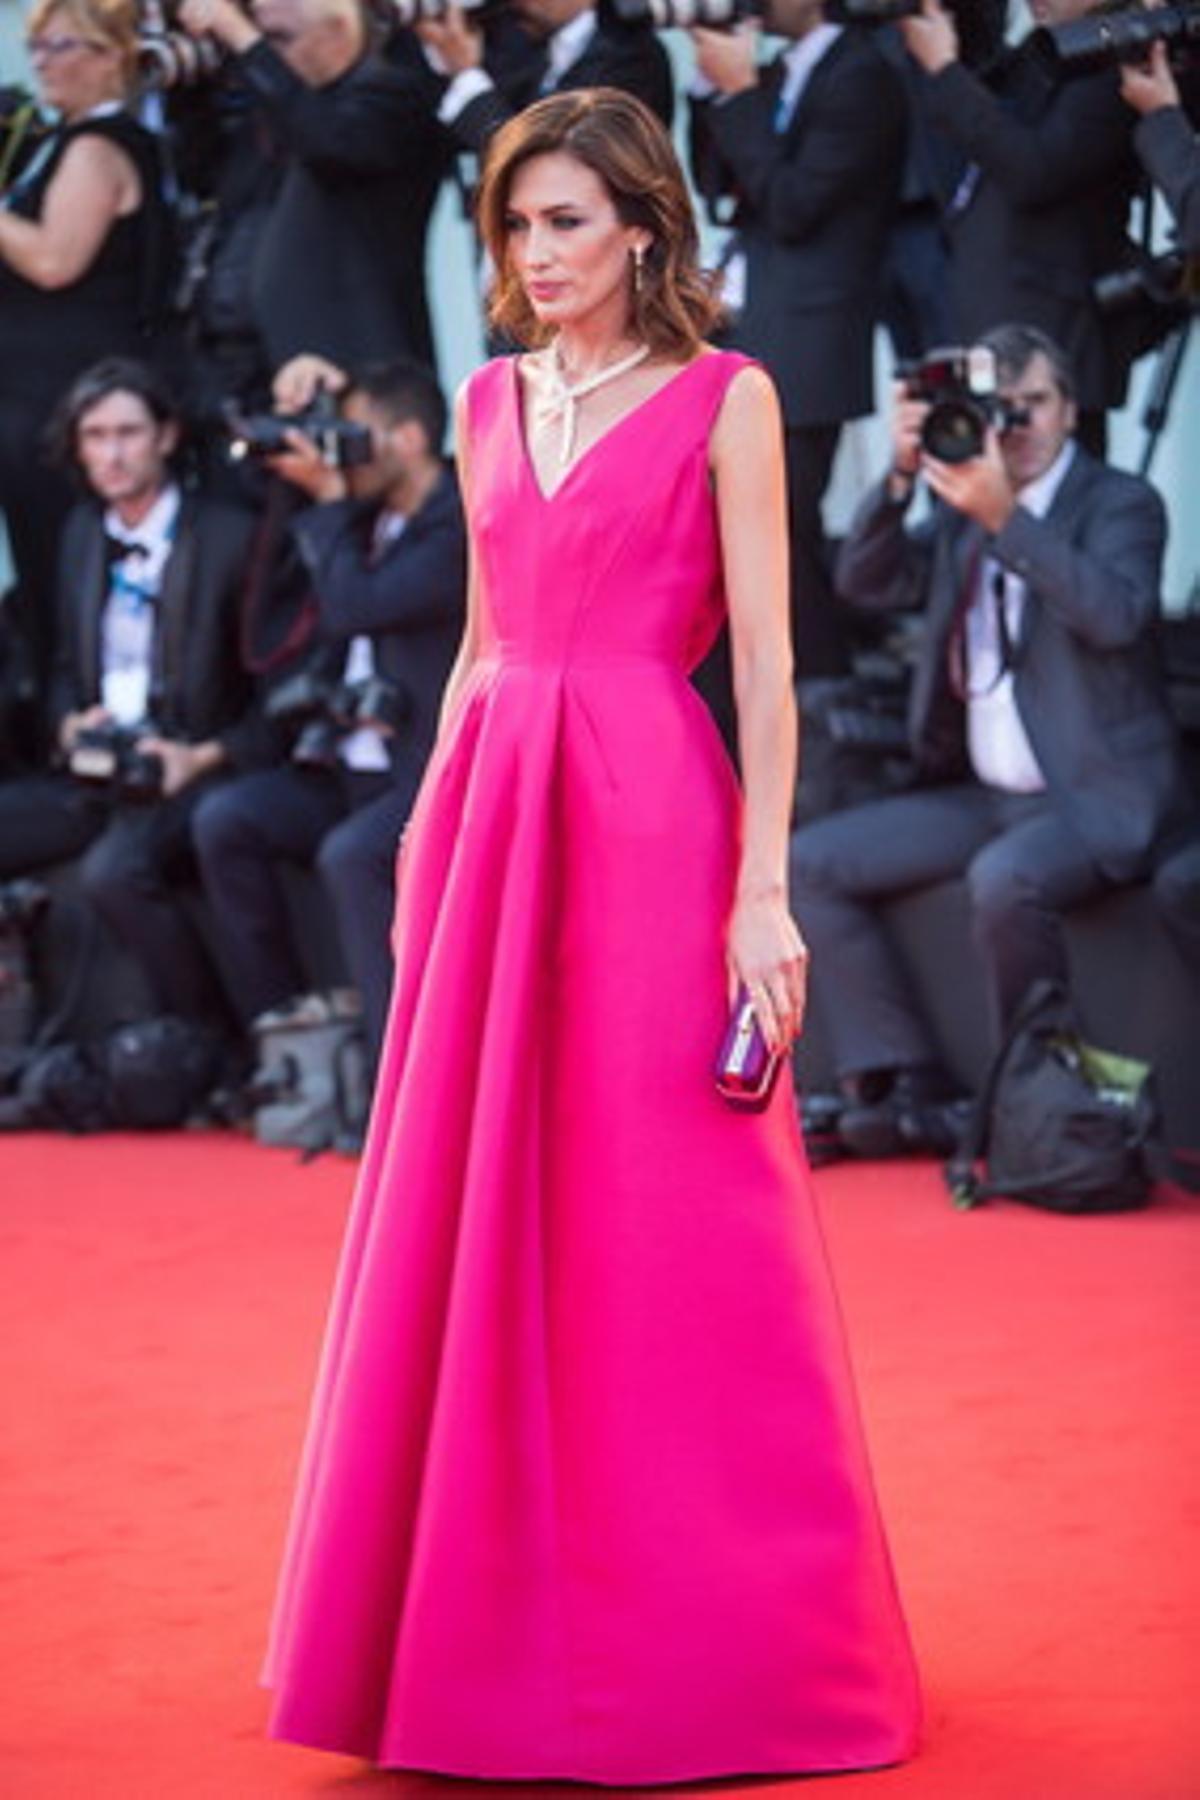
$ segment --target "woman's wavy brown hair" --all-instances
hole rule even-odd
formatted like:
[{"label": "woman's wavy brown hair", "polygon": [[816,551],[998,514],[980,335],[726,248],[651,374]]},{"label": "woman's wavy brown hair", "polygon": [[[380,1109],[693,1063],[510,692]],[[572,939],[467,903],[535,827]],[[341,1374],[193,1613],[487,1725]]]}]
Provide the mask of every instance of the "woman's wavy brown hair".
[{"label": "woman's wavy brown hair", "polygon": [[540,346],[553,335],[553,329],[539,321],[508,256],[507,219],[513,182],[519,167],[538,156],[565,152],[592,170],[605,185],[622,225],[644,228],[651,236],[639,284],[630,283],[631,329],[657,355],[688,358],[722,318],[712,279],[699,268],[699,241],[695,218],[680,165],[666,130],[652,111],[636,98],[612,88],[597,88],[547,96],[506,123],[492,140],[477,201],[480,230],[497,272],[488,308],[493,326],[525,345]]}]

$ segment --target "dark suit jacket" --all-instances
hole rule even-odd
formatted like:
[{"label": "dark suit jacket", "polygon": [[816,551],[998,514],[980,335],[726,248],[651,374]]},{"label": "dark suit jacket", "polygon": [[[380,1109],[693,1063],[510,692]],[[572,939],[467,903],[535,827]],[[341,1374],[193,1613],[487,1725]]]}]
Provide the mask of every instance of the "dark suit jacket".
[{"label": "dark suit jacket", "polygon": [[272,369],[299,351],[319,351],[344,368],[407,354],[432,365],[433,349],[424,275],[425,241],[429,218],[450,152],[449,138],[436,120],[438,81],[414,47],[401,43],[388,62],[369,54],[333,83],[311,88],[263,40],[237,59],[238,70],[264,112],[287,157],[286,170],[255,255],[250,289],[256,321]]},{"label": "dark suit jacket", "polygon": [[[219,739],[234,767],[251,768],[269,758],[272,744],[255,704],[254,684],[241,656],[241,609],[254,526],[251,515],[220,503],[185,494],[172,550],[165,567],[153,648],[152,705],[154,722],[163,734],[192,743]],[[102,508],[90,499],[75,507],[64,526],[59,559],[56,657],[51,679],[50,712],[54,738],[65,714],[99,703],[101,687],[101,619],[108,592]]]},{"label": "dark suit jacket", "polygon": [[776,63],[756,89],[727,98],[693,102],[692,159],[696,183],[710,202],[731,194],[735,203],[732,220],[747,258],[747,302],[729,341],[762,360],[776,380],[788,426],[829,424],[869,413],[873,406],[873,335],[879,309],[885,246],[904,166],[906,101],[899,78],[867,34],[846,30],[817,63],[784,134],[772,128],[783,69]]},{"label": "dark suit jacket", "polygon": [[968,343],[1000,323],[1038,325],[1066,350],[1074,370],[1081,406],[1094,410],[1122,403],[1129,364],[1120,329],[1106,326],[1091,295],[1095,278],[1125,261],[1125,223],[1138,174],[1132,148],[1133,115],[1121,99],[1115,70],[1063,80],[1046,68],[1029,38],[981,79],[957,62],[923,83],[925,102],[932,122],[947,133],[979,170],[970,199],[951,213],[951,306],[957,338]]},{"label": "dark suit jacket", "polygon": [[1200,256],[1200,143],[1187,115],[1181,107],[1170,107],[1146,116],[1138,122],[1135,133],[1135,145],[1148,174],[1167,199],[1182,249],[1188,256]]},{"label": "dark suit jacket", "polygon": [[348,641],[359,633],[372,637],[378,673],[402,689],[411,704],[405,720],[388,741],[394,772],[419,777],[435,737],[441,698],[463,629],[466,585],[466,535],[457,482],[448,467],[424,504],[374,563],[368,555],[369,532],[377,510],[347,501],[311,507],[296,518],[291,529],[308,570],[317,607],[318,663],[334,676],[340,674]]},{"label": "dark suit jacket", "polygon": [[[1021,633],[1013,655],[1014,698],[1050,795],[1111,879],[1129,879],[1145,869],[1156,841],[1184,815],[1189,804],[1160,664],[1157,628],[1166,519],[1160,498],[1149,483],[1098,463],[1077,445],[1072,463],[1044,520],[1019,507],[990,546],[993,554],[1028,583]],[[967,599],[986,536],[974,522],[944,507],[916,533],[904,531],[904,507],[891,501],[882,485],[865,498],[843,546],[837,569],[838,590],[851,602],[874,607],[925,605],[925,628],[911,696],[910,731],[917,760],[933,776],[962,773],[964,707],[950,692],[948,645],[959,607]]]},{"label": "dark suit jacket", "polygon": [[[575,62],[567,67],[553,91],[566,92],[601,86],[618,88],[644,101],[669,127],[673,111],[673,86],[669,60],[661,42],[649,27],[624,26],[601,17],[595,33]],[[540,97],[540,84],[545,58],[534,49],[528,56],[487,65],[496,85],[467,103],[448,128],[459,146],[482,155],[492,135],[506,120]]]}]

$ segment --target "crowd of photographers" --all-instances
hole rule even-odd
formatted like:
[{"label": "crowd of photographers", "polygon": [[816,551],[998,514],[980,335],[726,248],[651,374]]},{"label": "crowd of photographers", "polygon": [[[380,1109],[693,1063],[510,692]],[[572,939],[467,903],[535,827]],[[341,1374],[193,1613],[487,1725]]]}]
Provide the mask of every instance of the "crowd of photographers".
[{"label": "crowd of photographers", "polygon": [[[1038,426],[1012,397],[1032,367],[1070,416],[1052,450],[1103,459],[1106,412],[1123,401],[1131,363],[1187,319],[1200,240],[1200,165],[1187,85],[1200,61],[1200,4],[1115,8],[1090,0],[1039,0],[1040,29],[1011,45],[1004,0],[948,8],[930,0],[494,0],[464,9],[435,0],[141,0],[36,0],[28,16],[28,52],[45,112],[6,95],[0,142],[0,497],[17,574],[0,622],[0,880],[78,856],[86,899],[140,963],[156,1005],[232,1044],[311,985],[280,881],[286,864],[315,863],[329,893],[373,1053],[384,1028],[393,855],[435,730],[438,699],[460,629],[466,551],[433,352],[424,255],[431,210],[445,180],[469,196],[491,132],[539,93],[609,84],[634,92],[670,123],[677,98],[664,32],[687,26],[695,60],[683,102],[693,180],[719,234],[730,341],[763,359],[778,383],[786,424],[795,637],[802,676],[838,680],[851,669],[850,625],[883,530],[900,532],[914,475],[926,474],[944,512],[974,515],[936,469],[998,468],[1020,497],[1013,453]],[[866,529],[873,552],[833,567],[821,509],[843,423],[873,411],[874,338],[881,321],[908,367],[895,407],[920,409]],[[1116,651],[1138,663],[1136,714],[1149,716],[1144,653],[1159,602],[1162,522],[1137,542],[1128,629],[1101,630],[1109,685],[1072,720],[1077,734],[1118,726]],[[1168,865],[1175,916],[1194,934],[1200,876],[1173,774],[1157,770],[1155,831],[1107,870],[1121,879]],[[1048,553],[1038,537],[1013,577],[1032,592],[1070,578],[1116,578],[1087,506]],[[840,1072],[860,1100],[863,1075],[927,1065],[923,1039],[897,1028],[891,1048],[848,1046]],[[1174,237],[1131,239],[1131,200],[1155,189]],[[834,909],[819,839],[797,864],[814,914]],[[1079,871],[1033,903],[1044,951],[1047,910],[1092,890]],[[967,834],[975,850],[1029,810],[1003,806]],[[965,352],[1013,323],[1033,333],[990,359]],[[207,935],[183,895],[198,870],[209,905]],[[1028,799],[1057,777],[1023,765],[1018,790]]]}]

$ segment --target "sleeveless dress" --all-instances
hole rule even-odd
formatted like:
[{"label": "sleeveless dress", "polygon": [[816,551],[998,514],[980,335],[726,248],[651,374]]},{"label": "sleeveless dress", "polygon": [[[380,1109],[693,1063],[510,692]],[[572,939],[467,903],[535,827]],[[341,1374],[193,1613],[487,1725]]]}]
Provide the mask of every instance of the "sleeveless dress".
[{"label": "sleeveless dress", "polygon": [[580,457],[551,498],[541,493],[524,445],[515,361],[486,364],[467,392],[472,498],[483,598],[481,652],[431,760],[399,859],[392,1016],[323,1354],[264,1678],[276,1690],[272,1734],[398,1766],[471,1776],[640,1784],[729,1774],[871,1767],[905,1758],[916,1746],[916,1676],[877,1510],[789,1082],[758,1115],[735,1111],[716,1094],[711,1071],[728,1010],[723,938],[736,877],[740,793],[716,728],[687,678],[721,624],[725,604],[707,442],[723,397],[745,358],[708,352],[684,368]]}]

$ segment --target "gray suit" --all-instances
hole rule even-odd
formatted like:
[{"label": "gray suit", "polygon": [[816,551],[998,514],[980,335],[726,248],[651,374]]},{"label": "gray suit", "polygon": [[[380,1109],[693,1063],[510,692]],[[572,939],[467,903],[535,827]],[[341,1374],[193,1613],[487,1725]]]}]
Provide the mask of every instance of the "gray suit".
[{"label": "gray suit", "polygon": [[[1045,519],[1020,509],[990,545],[976,524],[944,508],[918,532],[904,531],[904,511],[880,487],[866,497],[848,536],[838,567],[839,590],[850,601],[879,608],[925,604],[926,626],[911,693],[910,734],[928,788],[822,819],[796,833],[792,861],[795,905],[814,952],[815,980],[827,969],[838,986],[827,1007],[839,1073],[927,1061],[932,1056],[923,1021],[879,926],[874,903],[906,889],[965,874],[998,1027],[1036,975],[1066,975],[1058,914],[1112,883],[1135,879],[1149,869],[1156,844],[1181,821],[1189,805],[1154,639],[1166,519],[1158,495],[1145,482],[1102,466],[1079,448]],[[968,774],[964,749],[964,708],[951,689],[949,644],[984,547],[1028,584],[1012,665],[1014,700],[1047,786],[1042,794],[1015,795],[988,788]]]}]

